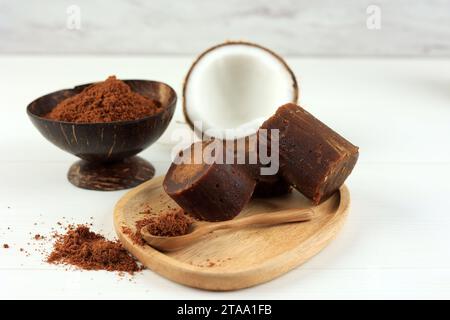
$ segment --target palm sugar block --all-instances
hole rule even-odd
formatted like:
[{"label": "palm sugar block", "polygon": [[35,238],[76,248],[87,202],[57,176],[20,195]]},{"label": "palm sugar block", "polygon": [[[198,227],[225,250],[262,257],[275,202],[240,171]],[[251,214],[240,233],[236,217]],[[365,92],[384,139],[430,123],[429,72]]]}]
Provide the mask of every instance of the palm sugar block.
[{"label": "palm sugar block", "polygon": [[291,185],[285,181],[285,180],[280,174],[273,175],[261,175],[256,178],[256,186],[252,197],[259,198],[266,198],[282,196],[291,192]]},{"label": "palm sugar block", "polygon": [[287,183],[281,175],[277,173],[270,175],[261,175],[261,168],[266,167],[271,164],[262,164],[258,155],[258,138],[256,134],[254,135],[245,137],[238,141],[226,141],[227,145],[234,149],[235,155],[234,163],[239,163],[242,170],[245,170],[255,179],[256,183],[255,189],[253,193],[253,197],[258,198],[266,198],[282,196],[289,193],[292,189],[289,183]]},{"label": "palm sugar block", "polygon": [[338,190],[352,171],[358,159],[358,148],[323,123],[301,107],[294,104],[287,104],[280,107],[273,116],[263,123],[260,129],[267,129],[267,144],[271,143],[271,129],[279,129],[279,157],[280,173],[286,181],[307,197],[317,204],[325,200]]},{"label": "palm sugar block", "polygon": [[256,183],[254,179],[242,165],[226,163],[227,152],[233,152],[223,147],[223,143],[217,141],[211,142],[197,142],[179,154],[169,169],[163,183],[166,193],[188,213],[196,218],[208,221],[222,221],[231,219],[238,215],[251,198]]},{"label": "palm sugar block", "polygon": [[[256,182],[255,189],[253,195],[254,198],[265,198],[276,197],[284,195],[289,193],[292,189],[291,185],[283,178],[279,172],[275,173],[276,174],[264,175],[262,173],[262,168],[267,168],[271,163],[263,164],[262,162],[259,153],[260,146],[258,146],[258,139],[256,134],[255,136],[256,138],[253,143],[249,143],[249,147],[245,151],[250,154],[255,153],[256,160],[256,164],[247,164],[246,168],[250,171]],[[268,157],[267,160],[271,158],[269,150],[264,150]],[[246,157],[250,160],[250,155]]]}]

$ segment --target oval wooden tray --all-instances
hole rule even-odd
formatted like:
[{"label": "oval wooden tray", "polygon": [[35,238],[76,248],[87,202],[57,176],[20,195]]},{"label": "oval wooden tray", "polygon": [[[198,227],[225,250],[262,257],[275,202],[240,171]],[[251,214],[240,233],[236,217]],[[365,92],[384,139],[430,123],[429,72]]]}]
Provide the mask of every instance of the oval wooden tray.
[{"label": "oval wooden tray", "polygon": [[[144,209],[150,207],[153,215],[163,212],[169,207],[178,207],[165,193],[162,187],[163,177],[158,177],[142,184],[129,192],[117,203],[114,214],[114,225],[119,238],[125,247],[129,251],[148,268],[171,280],[185,285],[203,289],[221,291],[241,289],[263,283],[275,278],[302,264],[323,249],[336,235],[345,220],[349,207],[350,197],[348,189],[344,186],[334,196],[315,208],[317,216],[309,222],[287,224],[268,227],[253,227],[236,231],[218,231],[206,236],[199,242],[179,251],[168,253],[162,253],[147,245],[141,246],[134,243],[128,234],[124,232],[124,227],[135,231],[135,222],[145,217]],[[311,206],[310,202],[296,191],[291,194],[273,199],[253,199],[236,219],[248,215],[291,208],[305,208]]]}]

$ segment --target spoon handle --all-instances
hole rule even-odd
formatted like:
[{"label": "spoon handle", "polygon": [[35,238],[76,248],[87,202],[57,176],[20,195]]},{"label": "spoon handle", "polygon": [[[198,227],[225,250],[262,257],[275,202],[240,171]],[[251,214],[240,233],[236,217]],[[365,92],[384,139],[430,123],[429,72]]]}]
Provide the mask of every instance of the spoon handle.
[{"label": "spoon handle", "polygon": [[234,229],[243,228],[252,225],[272,225],[291,222],[298,222],[311,220],[314,214],[314,209],[306,209],[299,211],[299,209],[288,209],[274,212],[257,214],[247,217],[239,219],[226,221],[212,224],[206,227],[209,233],[210,232],[221,229],[228,229],[232,228]]}]

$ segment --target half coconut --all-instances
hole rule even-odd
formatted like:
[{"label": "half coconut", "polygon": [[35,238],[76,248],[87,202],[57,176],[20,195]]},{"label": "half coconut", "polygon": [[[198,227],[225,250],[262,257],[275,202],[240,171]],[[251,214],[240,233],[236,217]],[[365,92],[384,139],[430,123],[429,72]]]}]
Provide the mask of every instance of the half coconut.
[{"label": "half coconut", "polygon": [[215,46],[202,53],[192,65],[186,77],[183,89],[183,111],[187,122],[198,135],[226,140],[238,139],[255,134],[262,123],[268,118],[273,115],[278,107],[288,102],[297,103],[298,97],[298,86],[294,73],[282,58],[272,51],[259,45],[246,42],[227,42]]}]

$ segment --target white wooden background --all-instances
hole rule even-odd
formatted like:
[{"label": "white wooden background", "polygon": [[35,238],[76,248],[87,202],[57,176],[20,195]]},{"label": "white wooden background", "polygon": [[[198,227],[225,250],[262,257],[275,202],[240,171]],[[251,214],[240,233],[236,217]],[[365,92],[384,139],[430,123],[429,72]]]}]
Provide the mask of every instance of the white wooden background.
[{"label": "white wooden background", "polygon": [[[246,39],[266,45],[286,55],[361,56],[450,56],[450,0],[344,0],[340,1],[326,0],[254,0],[250,1],[232,0],[153,0],[149,1],[139,0],[110,1],[92,0],[47,0],[37,1],[15,0],[0,0],[0,53],[103,53],[188,54],[197,53],[209,46],[227,39]],[[368,5],[378,5],[381,11],[381,29],[369,30],[366,25]],[[71,4],[80,7],[81,29],[68,29],[66,25],[68,17],[66,10]]]},{"label": "white wooden background", "polygon": [[[19,251],[19,247],[30,248],[27,244],[35,233],[47,235],[62,217],[80,223],[93,220],[95,229],[113,238],[112,215],[114,205],[126,191],[96,192],[75,188],[66,179],[67,169],[77,158],[60,150],[42,137],[26,116],[25,107],[32,99],[58,89],[103,78],[114,72],[121,78],[146,78],[158,79],[172,85],[180,94],[182,81],[194,57],[112,57],[22,56],[18,57],[0,57],[0,117],[3,121],[0,127],[0,244],[9,243],[12,249],[0,249],[0,298],[85,298],[222,299],[339,298],[450,298],[450,107],[450,59],[385,59],[287,58],[300,82],[302,104],[315,115],[360,147],[360,159],[347,183],[351,192],[352,202],[348,220],[335,241],[318,255],[302,266],[269,283],[249,289],[227,293],[216,293],[190,289],[167,280],[147,269],[129,282],[109,272],[66,272],[63,267],[55,267],[42,262],[44,257],[34,251],[29,258]],[[158,175],[165,173],[170,163],[170,132],[182,123],[183,119],[179,102],[175,117],[163,138],[140,154],[154,164]]]}]

